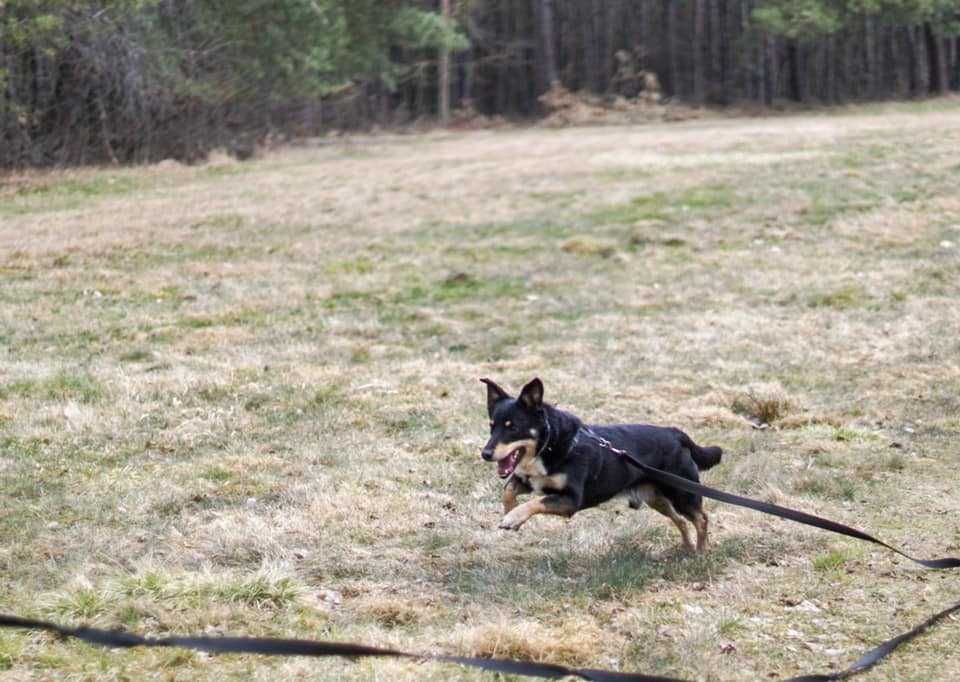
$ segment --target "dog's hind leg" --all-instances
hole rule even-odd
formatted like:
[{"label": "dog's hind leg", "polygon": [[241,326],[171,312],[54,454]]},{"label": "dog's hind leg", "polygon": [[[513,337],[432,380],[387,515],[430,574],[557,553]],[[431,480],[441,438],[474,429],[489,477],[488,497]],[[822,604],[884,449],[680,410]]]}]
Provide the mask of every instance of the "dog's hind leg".
[{"label": "dog's hind leg", "polygon": [[709,520],[707,515],[701,508],[691,513],[691,519],[696,531],[697,539],[696,548],[698,552],[702,552],[706,549],[708,542],[708,530]]},{"label": "dog's hind leg", "polygon": [[[653,485],[643,484],[632,489],[630,494],[631,502],[640,499],[653,509],[670,519],[680,532],[684,549],[690,552],[695,552],[688,525],[685,520],[676,510],[670,500],[661,494]],[[699,528],[698,530],[698,542],[699,540]]]}]

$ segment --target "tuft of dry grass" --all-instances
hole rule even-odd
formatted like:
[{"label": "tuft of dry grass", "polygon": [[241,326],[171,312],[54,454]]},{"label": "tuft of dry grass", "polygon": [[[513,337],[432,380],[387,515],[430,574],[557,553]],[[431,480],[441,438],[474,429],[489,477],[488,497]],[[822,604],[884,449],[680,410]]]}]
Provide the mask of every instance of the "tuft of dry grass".
[{"label": "tuft of dry grass", "polygon": [[361,615],[372,620],[384,627],[390,628],[416,625],[422,620],[421,605],[408,603],[401,600],[380,596],[373,596],[355,606]]},{"label": "tuft of dry grass", "polygon": [[607,648],[604,643],[604,632],[594,624],[574,617],[547,624],[520,618],[505,618],[501,621],[473,627],[461,634],[458,648],[472,656],[507,658],[581,666],[593,660]]},{"label": "tuft of dry grass", "polygon": [[561,243],[560,248],[567,253],[588,256],[598,256],[604,258],[609,258],[617,253],[617,248],[615,243],[605,240],[601,240],[589,237],[576,236],[568,239]]},{"label": "tuft of dry grass", "polygon": [[797,409],[795,401],[790,398],[784,388],[779,383],[761,383],[750,385],[734,393],[730,400],[730,409],[734,412],[744,416],[759,425],[769,425],[782,420]]},{"label": "tuft of dry grass", "polygon": [[[677,531],[657,514],[614,502],[567,519],[536,517],[519,534],[498,531],[501,483],[479,456],[487,424],[481,375],[515,388],[536,374],[545,381],[546,398],[592,422],[650,422],[682,426],[699,443],[724,447],[723,463],[703,475],[706,483],[852,523],[920,556],[950,554],[960,544],[954,488],[960,408],[957,160],[960,126],[956,101],[769,119],[715,119],[663,125],[339,137],[272,152],[243,165],[221,163],[25,174],[0,201],[0,610],[154,634],[201,632],[351,640],[418,651],[502,655],[716,681],[781,677],[828,670],[960,597],[951,576],[914,571],[880,550],[709,501],[712,549],[694,559],[677,551]],[[0,669],[10,678],[173,678],[487,680],[483,673],[408,661],[281,660],[172,652],[103,650],[19,632],[0,633]],[[960,635],[947,623],[870,674],[871,679],[951,679],[959,668]]]}]

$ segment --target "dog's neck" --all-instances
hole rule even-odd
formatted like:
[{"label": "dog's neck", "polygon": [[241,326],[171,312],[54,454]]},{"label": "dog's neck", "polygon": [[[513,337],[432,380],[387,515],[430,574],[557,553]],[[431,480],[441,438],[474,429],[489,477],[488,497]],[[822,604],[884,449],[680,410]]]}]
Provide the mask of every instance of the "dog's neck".
[{"label": "dog's neck", "polygon": [[582,425],[581,420],[574,415],[544,403],[543,409],[547,427],[541,435],[538,447],[542,449],[542,455],[543,460],[562,459],[569,452],[575,437]]}]

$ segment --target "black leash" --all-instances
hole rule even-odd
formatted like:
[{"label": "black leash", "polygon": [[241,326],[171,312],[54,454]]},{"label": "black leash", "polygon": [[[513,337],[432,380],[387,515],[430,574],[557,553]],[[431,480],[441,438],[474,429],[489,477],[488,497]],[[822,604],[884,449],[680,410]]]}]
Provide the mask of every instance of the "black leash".
[{"label": "black leash", "polygon": [[[352,643],[272,638],[191,636],[156,638],[146,637],[123,631],[87,627],[69,628],[49,622],[0,614],[0,627],[50,631],[64,637],[75,638],[88,643],[111,648],[156,647],[178,647],[214,653],[244,653],[275,656],[344,657],[350,659],[365,657],[402,658],[419,661],[434,661],[473,667],[493,672],[551,679],[573,677],[596,682],[688,682],[679,678],[591,669],[580,669],[545,663],[526,661],[443,655],[425,655]],[[960,602],[931,617],[912,629],[886,641],[868,652],[847,669],[835,673],[806,675],[787,679],[782,682],[834,682],[861,673],[876,665],[899,647],[910,641],[941,620],[960,610]]]},{"label": "black leash", "polygon": [[579,669],[546,663],[526,661],[433,654],[419,654],[352,643],[293,639],[243,637],[175,636],[160,638],[145,637],[120,630],[110,630],[88,627],[69,628],[45,621],[0,614],[0,627],[50,631],[64,637],[75,638],[92,644],[113,648],[154,647],[172,647],[192,649],[212,653],[244,653],[274,656],[343,657],[351,659],[365,657],[401,658],[419,661],[436,661],[474,667],[493,672],[551,679],[574,677],[595,682],[686,682],[677,678],[589,669]]},{"label": "black leash", "polygon": [[640,469],[652,479],[667,486],[679,489],[730,504],[747,508],[869,542],[879,545],[925,567],[936,569],[960,568],[960,558],[918,559],[887,543],[858,529],[815,515],[715,489],[647,465],[629,452],[615,447],[602,437],[585,427],[580,430],[598,442],[603,447],[614,453],[623,457]]},{"label": "black leash", "polygon": [[922,623],[910,630],[886,641],[868,652],[856,662],[845,670],[835,673],[806,675],[790,678],[782,682],[831,682],[844,679],[863,672],[879,663],[901,645],[910,641],[941,620],[960,610],[960,602],[935,614]]}]

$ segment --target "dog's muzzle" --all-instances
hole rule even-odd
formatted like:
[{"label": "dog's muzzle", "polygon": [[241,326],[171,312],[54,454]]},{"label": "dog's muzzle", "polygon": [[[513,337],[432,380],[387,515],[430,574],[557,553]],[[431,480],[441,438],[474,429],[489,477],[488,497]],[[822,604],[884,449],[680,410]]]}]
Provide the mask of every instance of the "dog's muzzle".
[{"label": "dog's muzzle", "polygon": [[514,449],[504,457],[497,462],[498,466],[498,476],[501,478],[507,478],[512,474],[525,450],[527,447],[522,445]]}]

